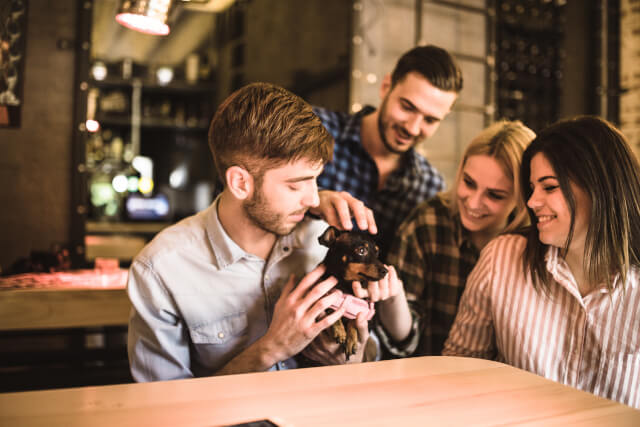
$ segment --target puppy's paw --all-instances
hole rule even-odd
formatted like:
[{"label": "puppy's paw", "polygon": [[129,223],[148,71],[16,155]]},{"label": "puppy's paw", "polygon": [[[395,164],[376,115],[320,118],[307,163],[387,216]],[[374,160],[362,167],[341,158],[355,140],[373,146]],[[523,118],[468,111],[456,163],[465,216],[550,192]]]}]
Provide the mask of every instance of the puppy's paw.
[{"label": "puppy's paw", "polygon": [[347,337],[347,333],[341,320],[337,320],[332,326],[333,336],[336,342],[340,344],[345,344]]},{"label": "puppy's paw", "polygon": [[347,330],[347,336],[345,346],[345,354],[348,360],[350,356],[355,354],[358,348],[358,332],[354,325],[350,324]]}]

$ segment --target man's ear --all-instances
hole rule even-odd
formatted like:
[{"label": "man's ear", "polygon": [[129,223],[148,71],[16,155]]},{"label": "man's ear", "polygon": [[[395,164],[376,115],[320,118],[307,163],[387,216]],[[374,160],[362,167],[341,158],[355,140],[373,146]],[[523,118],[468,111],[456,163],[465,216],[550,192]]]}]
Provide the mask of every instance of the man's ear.
[{"label": "man's ear", "polygon": [[236,198],[240,200],[244,200],[250,197],[254,190],[254,182],[253,177],[245,168],[238,166],[231,166],[225,171],[225,176],[229,190],[233,195]]},{"label": "man's ear", "polygon": [[381,99],[384,99],[391,89],[392,85],[391,74],[386,74],[383,78],[381,83],[380,90],[380,95]]}]

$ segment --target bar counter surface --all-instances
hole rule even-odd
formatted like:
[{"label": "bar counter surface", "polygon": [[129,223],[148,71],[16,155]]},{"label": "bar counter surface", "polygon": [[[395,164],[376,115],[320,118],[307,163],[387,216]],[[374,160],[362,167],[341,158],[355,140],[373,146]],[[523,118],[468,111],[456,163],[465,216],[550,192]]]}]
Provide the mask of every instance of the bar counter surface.
[{"label": "bar counter surface", "polygon": [[50,273],[30,273],[0,278],[0,331],[103,326],[126,325],[131,307],[125,290],[127,274],[127,270],[117,268],[109,271],[84,270]]},{"label": "bar counter surface", "polygon": [[449,357],[421,357],[360,364],[257,373],[161,382],[0,394],[0,426],[90,426],[94,427],[159,426],[221,426],[270,418],[278,426],[431,426],[454,425],[490,426],[501,425],[591,425],[640,426],[640,412],[630,407],[561,385],[530,373],[496,362],[478,359]]}]

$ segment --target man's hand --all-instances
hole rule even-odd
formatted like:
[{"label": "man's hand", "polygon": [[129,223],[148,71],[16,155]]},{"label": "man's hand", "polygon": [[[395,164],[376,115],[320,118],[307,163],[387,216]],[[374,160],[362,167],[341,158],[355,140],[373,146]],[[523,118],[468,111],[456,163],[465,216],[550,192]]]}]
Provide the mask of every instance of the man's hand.
[{"label": "man's hand", "polygon": [[367,342],[369,338],[368,323],[365,313],[360,312],[355,320],[358,333],[358,345],[356,353],[347,360],[342,346],[336,342],[330,329],[325,330],[314,339],[304,350],[301,354],[312,360],[324,365],[329,365],[358,363],[362,362],[366,347]]},{"label": "man's hand", "polygon": [[328,224],[344,230],[351,230],[353,226],[351,218],[353,217],[361,230],[366,230],[373,234],[377,234],[377,228],[372,211],[364,205],[364,203],[344,191],[340,192],[329,190],[323,190],[319,191],[319,206],[310,209],[310,213],[321,216]]},{"label": "man's hand", "polygon": [[321,332],[340,318],[346,309],[342,307],[327,316],[322,316],[327,309],[341,293],[325,295],[338,283],[336,279],[332,277],[316,284],[319,279],[325,271],[324,265],[320,265],[305,276],[296,286],[292,275],[283,289],[282,293],[275,306],[272,321],[265,335],[260,339],[262,347],[266,353],[265,357],[271,356],[273,364],[287,359],[298,353],[303,349]]}]

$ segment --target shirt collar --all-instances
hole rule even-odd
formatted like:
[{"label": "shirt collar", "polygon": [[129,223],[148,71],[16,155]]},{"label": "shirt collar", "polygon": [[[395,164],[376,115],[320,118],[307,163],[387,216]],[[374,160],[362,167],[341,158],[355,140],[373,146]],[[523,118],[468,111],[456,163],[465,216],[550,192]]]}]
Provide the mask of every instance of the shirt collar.
[{"label": "shirt collar", "polygon": [[220,194],[208,209],[205,212],[206,230],[213,250],[217,265],[221,270],[228,266],[249,255],[233,241],[224,229],[220,222],[217,209],[220,198]]},{"label": "shirt collar", "polygon": [[422,164],[420,161],[419,155],[413,147],[406,151],[404,157],[403,155],[402,161],[404,166],[402,169],[406,170],[407,172],[411,172],[414,176],[422,173]]},{"label": "shirt collar", "polygon": [[[545,255],[546,267],[547,271],[551,274],[554,279],[579,299],[583,298],[579,293],[577,284],[573,275],[566,261],[560,255],[560,249],[554,246],[549,246]],[[633,268],[631,272],[627,276],[627,283],[622,287],[628,290],[637,286],[635,278],[637,275],[637,269]],[[605,283],[601,283],[596,290],[597,293],[605,294],[611,292]],[[617,291],[621,288],[620,283],[620,274],[614,278],[613,292]]]},{"label": "shirt collar", "polygon": [[[213,203],[204,212],[208,237],[215,256],[216,262],[219,268],[223,269],[243,259],[259,259],[258,257],[243,250],[227,233],[220,222],[217,209],[220,198],[220,194]],[[275,243],[271,256],[271,260],[276,261],[282,258],[292,252],[292,250],[298,249],[304,247],[304,233],[300,233],[301,225],[299,225],[289,234],[278,238]],[[306,218],[301,224],[305,224],[309,219]],[[302,227],[304,231],[308,227]]]},{"label": "shirt collar", "polygon": [[347,140],[353,138],[360,140],[360,134],[362,123],[362,118],[366,115],[373,113],[376,109],[372,106],[366,104],[361,110],[354,114],[348,116],[344,127],[343,128],[341,133],[337,139],[340,140]]}]

